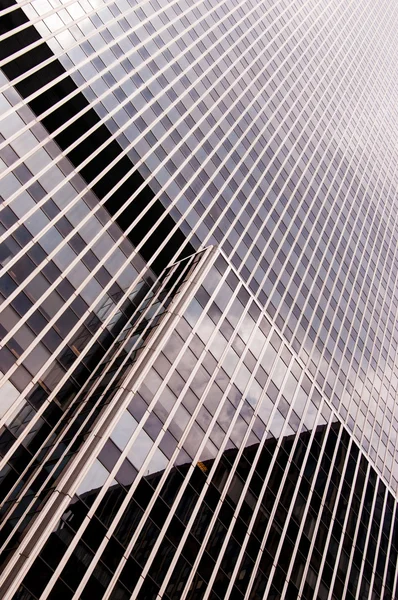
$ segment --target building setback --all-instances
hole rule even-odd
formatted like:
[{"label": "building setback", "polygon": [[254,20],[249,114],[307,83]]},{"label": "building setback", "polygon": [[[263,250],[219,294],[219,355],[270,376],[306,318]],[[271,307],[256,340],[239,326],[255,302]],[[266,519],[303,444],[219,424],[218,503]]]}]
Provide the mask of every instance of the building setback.
[{"label": "building setback", "polygon": [[0,0],[0,598],[7,600],[393,600],[398,597],[398,400],[398,197],[398,2],[391,0]]}]

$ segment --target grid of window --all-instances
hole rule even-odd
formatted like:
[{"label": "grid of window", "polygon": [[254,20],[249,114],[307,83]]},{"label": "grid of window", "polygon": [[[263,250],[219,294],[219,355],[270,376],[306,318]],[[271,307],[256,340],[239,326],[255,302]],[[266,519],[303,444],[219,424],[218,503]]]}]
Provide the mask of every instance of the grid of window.
[{"label": "grid of window", "polygon": [[[390,0],[27,0],[0,0],[0,457],[0,537],[5,571],[1,582],[21,599],[108,594],[112,597],[239,597],[265,593],[270,597],[394,597],[395,550],[392,495],[398,491],[397,325],[398,287],[396,104],[398,5]],[[323,481],[332,482],[338,454],[340,472],[325,513],[314,521],[308,553],[315,552],[317,529],[324,527],[321,558],[294,564],[295,553],[276,542],[268,574],[259,564],[274,524],[282,542],[288,540],[296,499],[283,486],[274,488],[272,464],[261,493],[270,488],[278,506],[286,491],[286,529],[271,507],[259,550],[245,554],[251,535],[249,520],[235,537],[219,515],[231,478],[237,476],[242,455],[253,470],[265,446],[275,458],[286,443],[284,478],[303,443],[309,461],[319,432],[318,469],[331,432],[338,437]],[[204,531],[191,543],[191,515],[179,518],[174,496],[160,526],[150,515],[173,471],[186,476],[187,506],[202,507],[207,487],[191,498],[189,477],[211,481],[223,460],[231,464],[220,489],[220,507],[203,517]],[[126,534],[122,553],[112,572],[101,554],[112,535],[98,526],[98,548],[79,542],[102,497],[121,502],[105,519],[131,518],[138,528]],[[76,508],[67,508],[61,487],[78,479],[92,460],[105,480],[75,498]],[[108,444],[100,459],[95,441],[105,413],[117,421],[124,406],[123,448],[108,431],[97,436]],[[131,390],[125,382],[137,372],[137,363],[144,365],[136,403],[147,412],[138,415],[124,407]],[[336,517],[342,490],[352,485],[338,535],[324,523]],[[195,559],[163,529],[174,516],[185,526],[183,539]],[[366,505],[371,524],[362,531],[355,523],[347,543],[343,529]],[[137,579],[129,586],[123,583],[121,566],[136,551]],[[123,514],[125,497],[132,499],[142,482],[156,491]],[[33,590],[30,569],[34,554],[44,576]],[[65,554],[52,561],[38,553],[52,552],[64,534]],[[70,535],[61,507],[81,522]],[[219,247],[218,269],[204,273],[215,258],[207,248]],[[185,315],[173,309],[189,296],[192,302]],[[239,515],[247,490],[233,493]],[[335,565],[325,549],[334,540]],[[152,418],[155,435],[140,421]],[[258,490],[252,515],[263,502]],[[176,344],[171,359],[162,348]],[[58,532],[49,536],[47,517]],[[355,452],[362,467],[352,468]],[[73,585],[61,569],[76,576]],[[313,492],[306,490],[306,512]]]},{"label": "grid of window", "polygon": [[[48,479],[43,480],[43,469],[30,470],[30,480],[23,499],[24,515],[10,493],[5,524],[2,528],[4,569],[10,569],[9,556],[19,570],[28,561],[30,567],[13,598],[17,599],[52,598],[165,598],[313,598],[344,597],[392,597],[397,553],[395,502],[391,494],[336,416],[319,389],[225,259],[212,250],[173,266],[148,294],[79,399],[79,414],[64,420],[43,465]],[[24,556],[26,517],[31,514],[34,532],[41,534],[34,561]],[[98,418],[88,437],[82,437],[93,413]],[[22,554],[16,558],[12,550],[19,543]],[[48,501],[53,496],[61,498],[59,502]]]},{"label": "grid of window", "polygon": [[[390,100],[394,79],[389,74],[394,65],[395,47],[391,42],[397,13],[392,3],[280,2],[274,4],[243,2],[175,2],[113,3],[93,8],[88,1],[53,7],[43,0],[5,9],[8,29],[4,42],[3,69],[77,169],[105,203],[127,227],[150,262],[159,248],[143,248],[169,214],[194,248],[207,243],[220,244],[296,349],[358,439],[393,486],[397,486],[396,448],[389,430],[396,431],[398,424],[392,403],[397,384],[393,372],[396,348],[395,329],[396,293],[395,172],[393,147],[395,120]],[[10,148],[23,147],[25,156],[16,157],[14,170],[24,171],[24,195],[30,180],[22,161],[36,162],[33,180],[48,180],[39,202],[44,205],[57,187],[53,162],[26,139],[35,117],[20,99],[14,107],[24,113],[27,124],[13,124],[9,105],[4,103]],[[152,208],[158,199],[167,210],[154,210],[152,229],[142,241],[137,231],[143,216],[140,209],[130,212],[144,185],[142,177],[152,186]],[[23,201],[20,181],[10,168],[3,196],[9,209]],[[105,181],[113,160],[122,171],[120,180]],[[35,79],[36,72],[45,74],[46,86]],[[10,43],[24,32],[27,40]],[[23,56],[29,53],[33,57],[23,65]],[[110,145],[119,145],[116,157]],[[371,407],[377,397],[377,415]],[[76,178],[74,168],[66,176]],[[134,171],[141,179],[130,180]]]}]

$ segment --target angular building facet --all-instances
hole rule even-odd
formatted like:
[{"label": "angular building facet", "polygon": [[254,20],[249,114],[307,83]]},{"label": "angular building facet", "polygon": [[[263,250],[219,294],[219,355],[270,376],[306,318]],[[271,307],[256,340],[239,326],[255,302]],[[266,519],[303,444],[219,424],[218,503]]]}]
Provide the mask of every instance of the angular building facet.
[{"label": "angular building facet", "polygon": [[398,144],[398,3],[387,0],[0,0],[0,598],[7,600],[395,600],[398,596],[398,354]]}]

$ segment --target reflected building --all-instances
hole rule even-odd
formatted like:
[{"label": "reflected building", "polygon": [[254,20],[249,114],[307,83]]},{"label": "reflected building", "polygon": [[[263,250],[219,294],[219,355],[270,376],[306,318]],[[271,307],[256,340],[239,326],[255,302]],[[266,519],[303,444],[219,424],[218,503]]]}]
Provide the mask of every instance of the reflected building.
[{"label": "reflected building", "polygon": [[398,550],[397,357],[398,256],[395,92],[398,7],[392,2],[317,0],[185,0],[69,0],[0,1],[0,291],[2,303],[0,318],[0,596],[8,600],[81,599],[141,600],[396,599]]}]

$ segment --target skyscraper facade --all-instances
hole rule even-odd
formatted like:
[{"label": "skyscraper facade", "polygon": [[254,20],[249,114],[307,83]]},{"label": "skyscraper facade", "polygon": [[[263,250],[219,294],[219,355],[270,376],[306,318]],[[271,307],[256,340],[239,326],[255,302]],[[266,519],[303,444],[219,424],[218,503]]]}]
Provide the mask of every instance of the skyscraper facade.
[{"label": "skyscraper facade", "polygon": [[16,600],[261,600],[394,600],[398,595],[398,403],[397,354],[398,332],[398,147],[398,3],[387,0],[0,0],[0,333],[0,598]]}]

